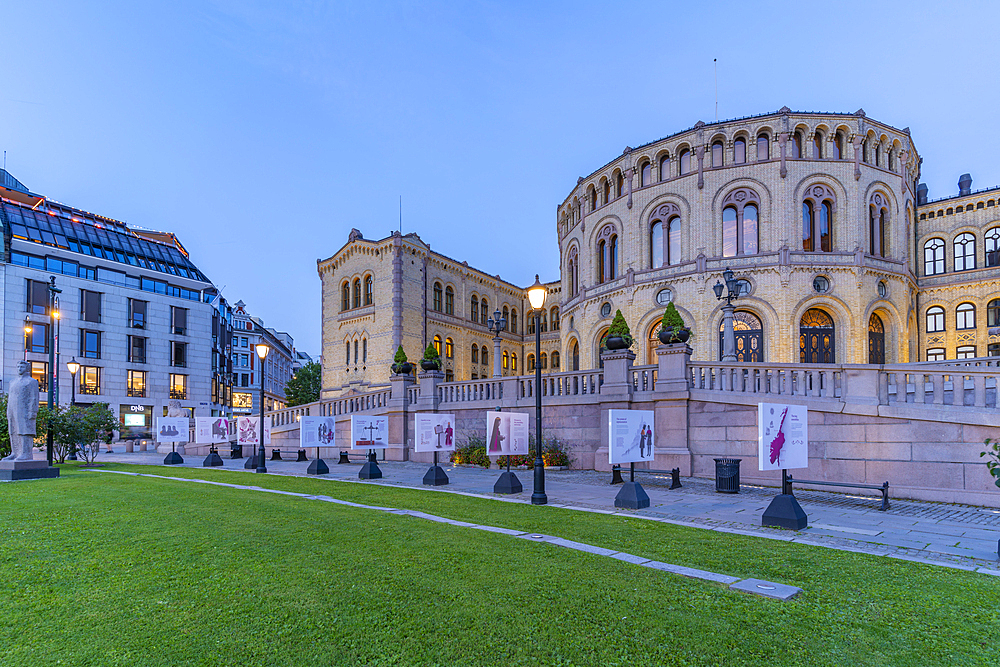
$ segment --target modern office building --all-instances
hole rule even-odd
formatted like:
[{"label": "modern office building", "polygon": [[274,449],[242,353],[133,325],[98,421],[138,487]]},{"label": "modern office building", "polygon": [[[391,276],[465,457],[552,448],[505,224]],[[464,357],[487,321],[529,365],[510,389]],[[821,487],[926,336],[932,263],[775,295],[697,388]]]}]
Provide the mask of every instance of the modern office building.
[{"label": "modern office building", "polygon": [[[286,404],[284,389],[293,372],[294,352],[293,339],[289,334],[265,328],[263,320],[250,315],[244,302],[240,299],[233,307],[233,328],[231,354],[233,381],[233,410],[235,415],[260,413],[260,401],[261,381],[264,385],[264,411],[284,408]],[[262,364],[256,352],[256,345],[262,342],[269,346],[269,351]]]}]

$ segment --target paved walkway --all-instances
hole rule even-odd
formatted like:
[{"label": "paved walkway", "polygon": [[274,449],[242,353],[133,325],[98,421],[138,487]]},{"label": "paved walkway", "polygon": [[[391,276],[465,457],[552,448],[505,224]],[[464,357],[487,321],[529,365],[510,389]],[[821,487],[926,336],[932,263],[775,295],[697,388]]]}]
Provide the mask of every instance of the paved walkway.
[{"label": "paved walkway", "polygon": [[[546,491],[550,505],[630,514],[690,526],[917,561],[1000,576],[997,548],[1000,537],[1000,510],[960,505],[891,499],[891,510],[879,512],[880,497],[796,490],[796,496],[809,518],[809,528],[796,532],[760,527],[761,515],[778,489],[743,486],[739,494],[716,494],[713,480],[682,478],[683,488],[670,491],[670,477],[645,473],[635,475],[652,500],[650,508],[636,511],[615,509],[614,499],[620,486],[610,486],[610,474],[578,470],[546,470]],[[534,478],[531,470],[515,471],[525,490],[513,496],[495,496],[492,491],[499,470],[444,465],[451,484],[433,490],[529,502]],[[378,461],[384,478],[366,483],[432,490],[421,483],[428,463]],[[116,454],[101,453],[97,461],[161,465],[164,455],[150,452],[127,454],[116,449]],[[337,465],[334,460],[327,460],[331,472],[324,478],[357,482],[361,463]],[[305,476],[307,463],[267,461],[268,473]],[[223,469],[243,471],[244,459],[233,460],[223,457]],[[187,456],[183,467],[201,467],[203,457]]]}]

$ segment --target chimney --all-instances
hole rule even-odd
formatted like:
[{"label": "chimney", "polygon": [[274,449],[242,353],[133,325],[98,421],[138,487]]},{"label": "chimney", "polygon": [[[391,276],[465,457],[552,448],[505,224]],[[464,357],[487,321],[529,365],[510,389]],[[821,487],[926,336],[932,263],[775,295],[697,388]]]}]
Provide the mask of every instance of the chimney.
[{"label": "chimney", "polygon": [[920,183],[917,187],[917,205],[923,205],[927,203],[928,199],[928,186],[924,183]]},{"label": "chimney", "polygon": [[959,187],[959,196],[967,195],[971,194],[972,182],[972,178],[970,174],[966,173],[961,176],[958,183]]}]

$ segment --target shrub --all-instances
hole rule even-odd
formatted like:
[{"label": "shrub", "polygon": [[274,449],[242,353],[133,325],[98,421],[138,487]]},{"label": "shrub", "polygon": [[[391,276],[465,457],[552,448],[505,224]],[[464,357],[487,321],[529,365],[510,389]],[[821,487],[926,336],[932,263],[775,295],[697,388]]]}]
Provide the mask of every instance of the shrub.
[{"label": "shrub", "polygon": [[989,449],[980,453],[980,457],[989,456],[991,460],[987,461],[986,465],[991,475],[995,478],[994,482],[997,487],[1000,487],[1000,440],[996,440],[988,438],[983,442]]},{"label": "shrub", "polygon": [[394,356],[394,362],[397,364],[401,364],[407,362],[408,360],[402,345],[399,345],[397,350]]},{"label": "shrub", "polygon": [[450,456],[450,462],[457,464],[468,464],[479,465],[486,468],[490,467],[491,463],[487,453],[485,437],[477,435],[472,435],[467,438],[465,444],[457,446]]},{"label": "shrub", "polygon": [[606,337],[612,337],[617,336],[623,338],[630,348],[634,342],[630,332],[629,326],[619,308],[618,309],[609,328]]},{"label": "shrub", "polygon": [[[569,466],[570,462],[569,452],[565,449],[564,445],[554,437],[547,439],[543,437],[542,456],[544,465],[556,467]],[[522,466],[533,467],[535,458],[535,443],[534,434],[529,434],[529,455],[514,455],[510,457],[510,463],[512,467]],[[507,467],[507,456],[500,456],[498,460],[498,467]]]},{"label": "shrub", "polygon": [[427,346],[424,352],[422,360],[424,362],[434,362],[439,370],[441,366],[440,360],[440,356],[433,344]]}]

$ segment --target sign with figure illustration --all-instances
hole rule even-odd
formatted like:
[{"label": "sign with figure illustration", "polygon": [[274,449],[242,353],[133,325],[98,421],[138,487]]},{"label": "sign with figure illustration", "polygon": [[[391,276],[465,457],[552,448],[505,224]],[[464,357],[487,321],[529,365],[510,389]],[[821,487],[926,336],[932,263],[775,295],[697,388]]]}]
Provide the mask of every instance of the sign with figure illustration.
[{"label": "sign with figure illustration", "polygon": [[388,417],[382,416],[351,416],[351,449],[362,449],[385,448],[389,447],[388,440]]},{"label": "sign with figure illustration", "polygon": [[455,414],[418,413],[415,417],[416,440],[414,446],[415,452],[455,451]]},{"label": "sign with figure illustration", "polygon": [[529,454],[528,443],[529,419],[527,414],[512,412],[486,412],[487,455],[525,455]]},{"label": "sign with figure illustration", "polygon": [[764,403],[758,403],[758,453],[759,471],[808,468],[808,412],[806,406]]},{"label": "sign with figure illustration", "polygon": [[612,465],[616,464],[646,461],[652,461],[654,457],[654,412],[647,410],[608,410],[609,438],[609,461]]},{"label": "sign with figure illustration", "polygon": [[[258,446],[260,443],[260,416],[254,416],[252,417],[241,417],[237,418],[237,440],[239,445],[251,445]],[[264,445],[271,445],[271,437],[270,418],[266,418],[264,424],[265,428],[264,437]]]},{"label": "sign with figure illustration", "polygon": [[195,442],[198,444],[219,444],[229,442],[229,426],[228,419],[224,417],[196,417],[196,437]]},{"label": "sign with figure illustration", "polygon": [[189,420],[185,417],[156,417],[156,441],[162,443],[187,443],[189,440]]},{"label": "sign with figure illustration", "polygon": [[[336,435],[335,421],[333,417],[319,416],[302,416],[299,421],[300,431],[300,447],[335,447]],[[266,432],[264,437],[268,437]]]}]

